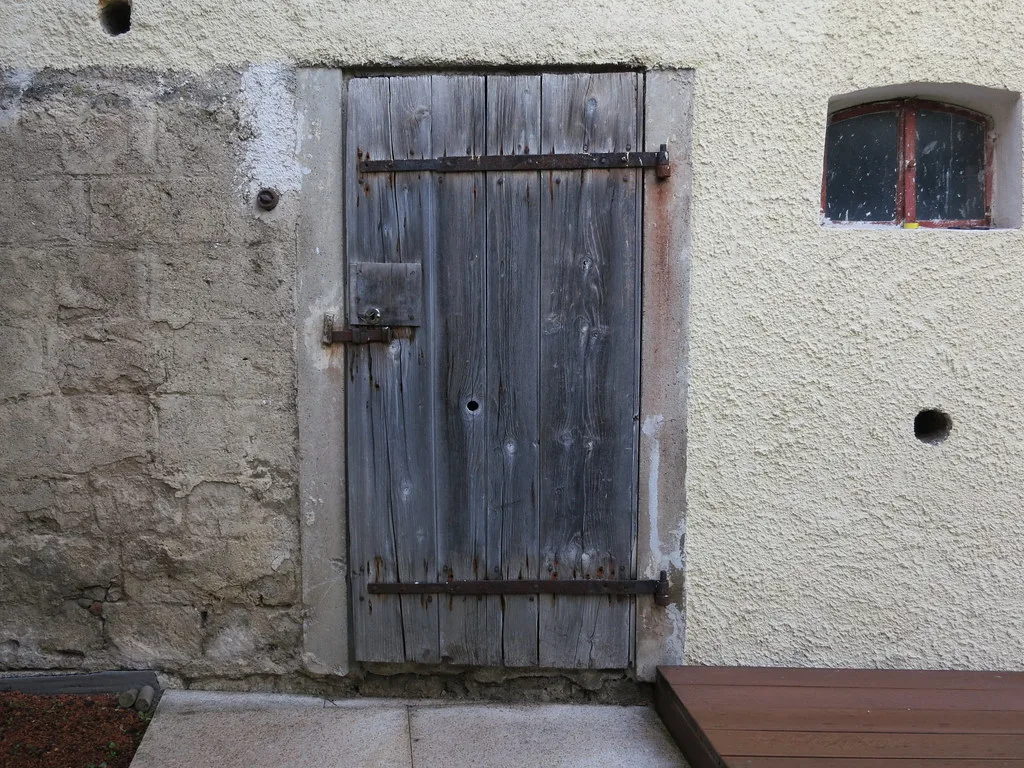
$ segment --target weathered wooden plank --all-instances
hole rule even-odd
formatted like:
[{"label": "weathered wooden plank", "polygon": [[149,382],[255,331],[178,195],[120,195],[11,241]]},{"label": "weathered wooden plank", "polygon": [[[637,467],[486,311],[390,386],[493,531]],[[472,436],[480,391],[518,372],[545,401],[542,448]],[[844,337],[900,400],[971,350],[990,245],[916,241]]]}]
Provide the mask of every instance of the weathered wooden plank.
[{"label": "weathered wooden plank", "polygon": [[[541,377],[541,574],[551,578],[626,578],[632,576],[635,515],[638,323],[639,197],[638,172],[634,170],[557,172],[545,173],[541,219],[542,298]],[[637,76],[631,73],[543,75],[542,152],[621,151],[639,148]],[[540,599],[539,657],[541,666],[611,668],[627,666],[631,659],[631,598],[605,599],[544,596]]]},{"label": "weathered wooden plank", "polygon": [[[480,580],[487,574],[487,462],[488,422],[486,363],[486,193],[483,174],[435,174],[437,257],[431,265],[434,299],[430,326],[433,330],[435,383],[435,470],[439,566],[441,579]],[[482,76],[432,76],[432,149],[436,156],[482,154],[485,150],[485,81]],[[500,597],[450,596],[439,601],[440,655],[445,662],[479,664],[501,664],[501,620]]]},{"label": "weathered wooden plank", "polygon": [[[390,346],[389,361],[394,367],[388,372],[399,385],[394,394],[394,408],[385,427],[389,432],[392,483],[392,519],[396,536],[399,581],[432,581],[437,580],[432,431],[433,417],[433,384],[430,354],[430,327],[405,331]],[[430,175],[412,173],[388,179],[395,202],[397,234],[395,257],[402,265],[418,269],[432,261],[433,190]],[[430,80],[425,77],[399,77],[390,79],[390,138],[393,157],[428,157],[432,153]],[[440,660],[438,637],[438,604],[435,595],[401,597],[406,660],[433,664]],[[423,286],[412,285],[413,292]]]},{"label": "weathered wooden plank", "polygon": [[[490,579],[537,579],[540,575],[538,549],[539,336],[540,256],[540,175],[535,173],[490,173],[487,178],[487,259],[488,503],[488,562]],[[521,155],[539,151],[541,82],[539,76],[492,76],[487,80],[487,152],[491,155]],[[538,662],[538,598],[534,596],[505,596],[503,606],[502,639],[503,663],[508,666],[535,666]]]},{"label": "weathered wooden plank", "polygon": [[[396,414],[387,415],[395,400],[393,367],[404,358],[392,362],[389,349],[383,345],[350,345],[347,351],[349,379],[347,397],[350,572],[354,656],[361,661],[402,662],[405,658],[400,598],[395,596],[369,596],[365,588],[368,581],[397,581],[398,575],[394,521],[392,517],[392,443],[388,428]],[[386,176],[357,176],[356,157],[383,158],[391,156],[388,81],[384,77],[350,80],[346,154],[346,250],[348,262],[397,262],[398,231],[395,198]]]}]

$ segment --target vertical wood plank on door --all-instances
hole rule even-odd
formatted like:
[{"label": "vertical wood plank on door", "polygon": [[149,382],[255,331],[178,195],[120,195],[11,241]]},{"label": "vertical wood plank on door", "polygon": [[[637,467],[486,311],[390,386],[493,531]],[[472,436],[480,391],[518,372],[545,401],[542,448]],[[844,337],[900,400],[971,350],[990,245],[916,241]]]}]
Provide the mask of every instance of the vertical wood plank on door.
[{"label": "vertical wood plank on door", "polygon": [[[396,366],[387,372],[400,385],[392,391],[394,409],[388,412],[389,453],[391,470],[391,512],[395,533],[398,581],[437,581],[433,478],[432,409],[433,391],[429,350],[431,326],[406,330],[390,346],[389,361]],[[395,200],[398,235],[395,257],[400,263],[429,263],[433,244],[431,223],[433,218],[432,183],[429,173],[400,173],[389,180]],[[398,77],[390,79],[390,109],[391,147],[394,158],[431,157],[431,90],[429,77]],[[440,659],[438,640],[438,605],[435,595],[409,595],[401,598],[406,661],[436,664]]]},{"label": "vertical wood plank on door", "polygon": [[[535,173],[518,172],[487,174],[487,278],[488,468],[488,577],[494,579],[536,579],[540,575],[538,553],[538,411],[540,235],[540,175]],[[487,82],[487,154],[494,155],[529,154],[539,152],[541,83],[539,76],[491,76]],[[503,603],[502,640],[503,663],[507,666],[537,666],[537,643],[538,602],[536,596],[506,596]]]},{"label": "vertical wood plank on door", "polygon": [[[541,349],[541,577],[564,579],[630,578],[636,509],[636,420],[638,416],[638,372],[635,364],[638,320],[638,170],[559,171],[544,174],[541,237],[542,266]],[[632,73],[543,75],[542,152],[638,151],[638,76]],[[559,667],[622,668],[631,662],[631,598],[540,596],[540,666]]]},{"label": "vertical wood plank on door", "polygon": [[[367,583],[396,581],[398,577],[393,509],[392,428],[396,418],[395,397],[405,356],[392,357],[390,348],[383,345],[349,345],[347,353],[349,372],[347,407],[349,443],[348,459],[350,568],[353,641],[357,660],[389,662],[405,661],[400,599],[396,596],[370,595],[365,591]],[[357,155],[377,159],[391,158],[391,134],[389,115],[389,83],[384,77],[350,80],[346,154],[346,249],[348,261],[385,262],[397,260],[398,232],[395,198],[387,175],[358,175],[356,165]]]},{"label": "vertical wood plank on door", "polygon": [[[432,265],[435,301],[431,323],[434,335],[435,407],[435,474],[440,577],[451,580],[478,580],[487,576],[487,488],[486,465],[488,409],[486,391],[486,188],[483,174],[438,173],[434,178],[437,225],[435,260]],[[481,76],[432,76],[432,148],[435,156],[479,155],[485,153],[485,80]],[[445,596],[439,600],[439,637],[441,660],[464,664],[489,665],[501,664],[501,624],[500,599],[495,596]]]}]

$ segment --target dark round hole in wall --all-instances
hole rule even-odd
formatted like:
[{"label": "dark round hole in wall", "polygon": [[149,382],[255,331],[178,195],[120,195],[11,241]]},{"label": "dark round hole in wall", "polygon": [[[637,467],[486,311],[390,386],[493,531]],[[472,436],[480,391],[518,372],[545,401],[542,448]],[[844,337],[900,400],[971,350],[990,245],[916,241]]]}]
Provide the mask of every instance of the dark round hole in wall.
[{"label": "dark round hole in wall", "polygon": [[467,410],[471,412],[475,412],[480,408],[478,401],[474,400],[469,400],[466,405]]},{"label": "dark round hole in wall", "polygon": [[132,5],[131,0],[108,0],[102,2],[100,10],[100,20],[106,32],[113,36],[121,35],[131,30],[131,15]]},{"label": "dark round hole in wall", "polygon": [[261,210],[270,211],[277,207],[280,199],[280,194],[274,188],[262,188],[257,194],[256,199],[257,205]]},{"label": "dark round hole in wall", "polygon": [[940,443],[948,437],[952,427],[951,417],[943,411],[936,409],[926,409],[919,412],[914,419],[914,429],[915,437],[923,442],[934,444]]}]

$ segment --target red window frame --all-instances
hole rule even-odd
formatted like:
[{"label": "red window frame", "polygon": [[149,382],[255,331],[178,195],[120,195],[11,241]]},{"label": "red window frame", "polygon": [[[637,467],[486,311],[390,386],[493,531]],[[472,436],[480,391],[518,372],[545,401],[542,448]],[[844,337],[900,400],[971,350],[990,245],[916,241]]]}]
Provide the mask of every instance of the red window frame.
[{"label": "red window frame", "polygon": [[[936,228],[986,228],[991,226],[994,136],[992,118],[985,114],[950,104],[911,98],[868,103],[840,110],[829,115],[827,126],[846,119],[876,112],[895,111],[898,119],[896,218],[889,222],[851,222],[829,219],[833,224],[899,224],[916,223],[919,227]],[[916,120],[918,111],[923,109],[950,113],[981,123],[985,126],[985,139],[984,156],[985,170],[984,195],[985,215],[982,219],[918,221],[916,217]],[[825,215],[827,195],[827,147],[826,143],[821,190],[821,212]]]}]

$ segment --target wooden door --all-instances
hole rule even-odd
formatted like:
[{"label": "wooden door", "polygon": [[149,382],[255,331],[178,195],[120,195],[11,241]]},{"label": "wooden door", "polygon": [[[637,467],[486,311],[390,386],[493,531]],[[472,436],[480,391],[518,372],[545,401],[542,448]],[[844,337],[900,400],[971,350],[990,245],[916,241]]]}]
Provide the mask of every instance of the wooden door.
[{"label": "wooden door", "polygon": [[368,584],[527,579],[635,579],[641,193],[640,169],[603,170],[360,173],[358,161],[518,154],[634,152],[642,148],[642,76],[632,73],[498,76],[436,75],[356,78],[349,82],[346,151],[346,248],[349,273],[349,322],[391,324],[396,335],[392,342],[349,346],[347,392],[350,577],[356,659],[364,661],[620,669],[633,663],[634,596],[370,594]]}]

